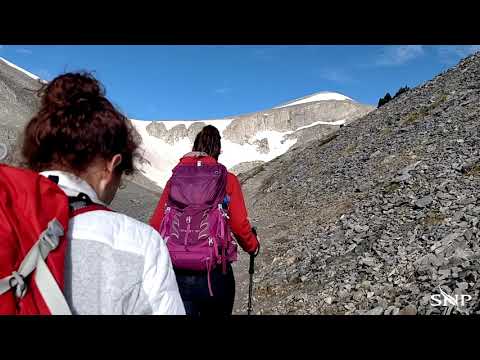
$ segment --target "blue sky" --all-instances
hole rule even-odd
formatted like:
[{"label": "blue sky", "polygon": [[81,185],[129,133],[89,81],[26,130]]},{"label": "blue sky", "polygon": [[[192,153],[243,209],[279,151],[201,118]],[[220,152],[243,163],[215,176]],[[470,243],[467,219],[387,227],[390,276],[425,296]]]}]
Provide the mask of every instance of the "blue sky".
[{"label": "blue sky", "polygon": [[480,49],[479,45],[451,46],[392,45],[386,46],[328,46],[324,45],[312,46],[178,46],[102,45],[90,46],[0,45],[0,56],[48,80],[65,71],[90,70],[106,87],[108,96],[128,117],[146,120],[212,119],[267,109],[287,101],[321,91],[336,91],[348,96],[361,103],[376,105],[379,98],[388,91],[393,95],[398,88],[405,85],[412,87],[416,86],[454,65],[462,58]]}]

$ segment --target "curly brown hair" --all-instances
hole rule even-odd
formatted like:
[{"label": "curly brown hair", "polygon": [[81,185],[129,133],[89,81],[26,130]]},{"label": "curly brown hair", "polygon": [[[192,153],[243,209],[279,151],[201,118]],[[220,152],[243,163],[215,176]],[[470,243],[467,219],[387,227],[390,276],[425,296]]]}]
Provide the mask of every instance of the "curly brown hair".
[{"label": "curly brown hair", "polygon": [[207,125],[198,133],[195,139],[193,147],[193,151],[203,152],[208,154],[217,160],[221,152],[221,136],[217,128],[211,125]]},{"label": "curly brown hair", "polygon": [[86,171],[91,164],[98,158],[109,160],[116,154],[122,154],[122,160],[116,169],[119,174],[132,174],[136,171],[134,163],[137,157],[140,161],[142,156],[138,153],[140,141],[139,135],[135,130],[129,120],[120,112],[112,104],[105,96],[105,91],[101,83],[89,73],[83,72],[62,74],[40,89],[38,94],[41,98],[41,106],[38,112],[26,126],[23,137],[22,153],[26,166],[36,171],[42,171],[50,169],[57,169],[70,171],[78,175]]}]

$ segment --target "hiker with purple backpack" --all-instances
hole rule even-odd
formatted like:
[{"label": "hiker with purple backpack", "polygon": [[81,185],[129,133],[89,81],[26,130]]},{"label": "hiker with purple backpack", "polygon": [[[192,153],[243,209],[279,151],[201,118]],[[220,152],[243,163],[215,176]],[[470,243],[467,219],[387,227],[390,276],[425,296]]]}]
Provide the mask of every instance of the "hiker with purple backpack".
[{"label": "hiker with purple backpack", "polygon": [[179,164],[173,169],[171,177],[166,185],[158,205],[150,221],[150,225],[158,230],[167,243],[180,292],[187,315],[197,316],[232,315],[235,294],[235,282],[231,263],[237,260],[237,240],[242,249],[253,256],[257,254],[260,246],[256,235],[249,222],[240,183],[235,175],[227,171],[226,167],[217,161],[221,151],[221,137],[217,128],[208,124],[196,137],[192,151],[181,158]]}]

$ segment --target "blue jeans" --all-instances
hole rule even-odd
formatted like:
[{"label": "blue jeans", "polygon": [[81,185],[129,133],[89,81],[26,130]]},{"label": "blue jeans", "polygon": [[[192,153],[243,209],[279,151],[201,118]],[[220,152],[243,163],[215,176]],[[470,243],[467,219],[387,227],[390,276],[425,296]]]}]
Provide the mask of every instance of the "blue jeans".
[{"label": "blue jeans", "polygon": [[228,316],[232,314],[235,295],[235,280],[231,264],[227,264],[227,274],[222,274],[222,265],[218,266],[210,272],[213,296],[210,295],[208,287],[208,276],[206,272],[194,272],[182,270],[175,270],[177,282],[187,315],[192,316]]}]

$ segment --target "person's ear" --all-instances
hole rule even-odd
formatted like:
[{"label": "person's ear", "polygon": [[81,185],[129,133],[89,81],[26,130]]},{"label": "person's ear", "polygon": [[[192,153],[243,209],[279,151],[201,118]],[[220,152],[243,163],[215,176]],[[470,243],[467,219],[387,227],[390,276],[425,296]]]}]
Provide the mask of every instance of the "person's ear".
[{"label": "person's ear", "polygon": [[109,175],[113,173],[115,169],[119,166],[122,161],[122,156],[121,154],[117,154],[113,156],[111,160],[107,162],[107,171],[109,174]]}]

